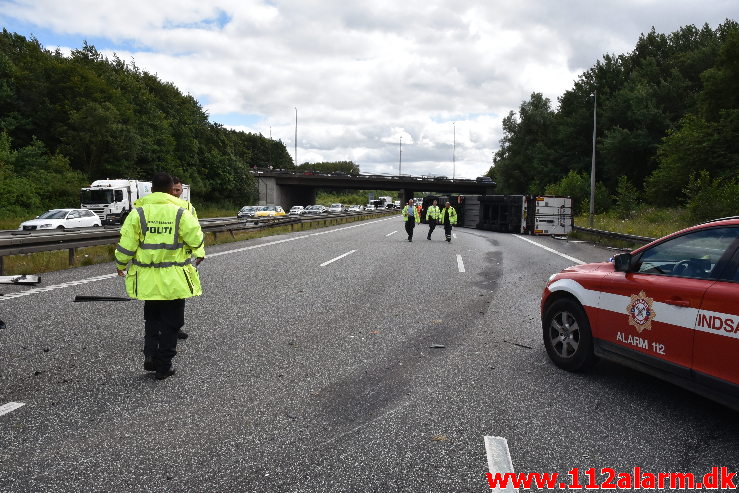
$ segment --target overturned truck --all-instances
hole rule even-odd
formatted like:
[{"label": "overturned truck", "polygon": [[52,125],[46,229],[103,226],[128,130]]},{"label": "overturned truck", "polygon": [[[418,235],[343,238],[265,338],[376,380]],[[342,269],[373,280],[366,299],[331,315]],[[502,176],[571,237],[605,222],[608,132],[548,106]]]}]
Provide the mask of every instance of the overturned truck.
[{"label": "overturned truck", "polygon": [[422,221],[425,222],[426,210],[436,199],[441,207],[447,200],[457,209],[459,226],[501,232],[538,235],[566,235],[573,229],[572,201],[571,197],[552,196],[512,195],[456,196],[434,196],[430,195],[423,198],[422,207]]}]

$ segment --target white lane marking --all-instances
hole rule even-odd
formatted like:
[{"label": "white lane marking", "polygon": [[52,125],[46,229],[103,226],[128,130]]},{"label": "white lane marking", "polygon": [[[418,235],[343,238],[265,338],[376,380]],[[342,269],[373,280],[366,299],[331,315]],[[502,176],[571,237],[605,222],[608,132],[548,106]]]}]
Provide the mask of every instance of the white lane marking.
[{"label": "white lane marking", "polygon": [[[319,235],[326,234],[376,223],[384,221],[397,219],[396,215],[391,217],[367,222],[363,222],[359,224],[311,234],[298,236],[257,245],[208,254],[206,258],[215,257],[273,245],[306,238]],[[60,289],[82,284],[109,279],[117,277],[117,273],[113,273],[89,278],[72,281],[56,285],[30,289],[25,291],[13,293],[7,293],[0,297],[0,302],[7,300]]]},{"label": "white lane marking", "polygon": [[[496,473],[504,474],[514,472],[512,461],[506,439],[502,437],[484,436],[484,440],[488,463],[489,471],[494,477]],[[517,491],[519,490],[509,484],[505,489],[497,487],[490,490],[498,492],[505,491]]]},{"label": "white lane marking", "polygon": [[465,269],[463,261],[462,256],[458,254],[457,257],[457,261],[458,269],[460,273],[464,273],[465,271]]},{"label": "white lane marking", "polygon": [[352,250],[339,256],[335,258],[320,264],[321,267],[324,267],[329,264],[347,256],[355,252],[356,252],[356,250]]},{"label": "white lane marking", "polygon": [[387,237],[388,237],[398,232],[397,230],[395,231],[394,231],[390,233],[385,235]]},{"label": "white lane marking", "polygon": [[517,235],[513,235],[522,240],[526,241],[543,249],[553,253],[571,261],[575,262],[577,264],[585,264],[585,262],[576,258],[572,257],[548,247],[527,238]]},{"label": "white lane marking", "polygon": [[453,233],[453,238],[456,239],[457,237],[456,233]]},{"label": "white lane marking", "polygon": [[25,403],[17,402],[10,402],[1,406],[0,407],[0,416],[4,415],[13,411],[25,405]]}]

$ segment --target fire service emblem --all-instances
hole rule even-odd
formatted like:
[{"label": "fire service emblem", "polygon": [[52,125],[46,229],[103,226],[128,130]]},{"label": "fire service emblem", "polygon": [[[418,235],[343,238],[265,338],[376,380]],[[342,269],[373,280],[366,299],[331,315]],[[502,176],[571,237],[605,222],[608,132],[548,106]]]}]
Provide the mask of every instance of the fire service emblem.
[{"label": "fire service emblem", "polygon": [[655,318],[655,313],[652,307],[653,303],[653,299],[647,296],[643,290],[637,295],[631,295],[630,303],[627,306],[627,312],[629,316],[629,324],[634,326],[639,334],[645,329],[651,330],[651,321]]}]

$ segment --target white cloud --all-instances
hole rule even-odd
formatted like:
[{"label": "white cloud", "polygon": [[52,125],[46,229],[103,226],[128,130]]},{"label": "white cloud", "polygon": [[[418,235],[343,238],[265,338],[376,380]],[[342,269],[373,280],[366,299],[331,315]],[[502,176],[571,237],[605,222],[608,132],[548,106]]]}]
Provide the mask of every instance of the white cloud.
[{"label": "white cloud", "polygon": [[556,98],[605,53],[623,53],[632,49],[640,33],[649,31],[653,25],[659,32],[672,32],[681,25],[709,23],[712,27],[739,12],[736,0],[612,0],[593,2],[582,0],[518,0],[514,2],[483,2],[468,0],[346,2],[342,0],[215,0],[211,1],[177,0],[115,2],[111,0],[0,0],[0,19],[16,19],[62,35],[83,39],[108,39],[122,60],[130,60],[199,99],[211,115],[240,114],[262,116],[258,124],[231,127],[256,132],[282,140],[293,155],[295,111],[298,107],[298,161],[355,160],[365,172],[398,172],[398,139],[403,135],[403,172],[452,175],[453,122],[457,121],[456,176],[474,177],[487,171],[502,133],[500,120],[534,92],[541,92],[556,105]]}]

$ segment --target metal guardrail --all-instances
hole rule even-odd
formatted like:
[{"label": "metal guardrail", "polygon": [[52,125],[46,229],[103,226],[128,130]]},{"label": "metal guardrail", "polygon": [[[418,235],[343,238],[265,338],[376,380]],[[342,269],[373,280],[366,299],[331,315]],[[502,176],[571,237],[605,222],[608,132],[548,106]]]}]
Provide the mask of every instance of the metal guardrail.
[{"label": "metal guardrail", "polygon": [[[94,228],[80,231],[60,231],[52,230],[41,234],[28,232],[14,232],[7,236],[0,237],[0,275],[4,274],[4,257],[10,255],[33,253],[48,251],[69,250],[69,266],[75,265],[75,256],[77,248],[114,244],[118,242],[120,235],[119,228],[111,229]],[[375,216],[391,214],[397,214],[398,210],[386,210],[304,216],[291,216],[246,218],[242,219],[232,218],[219,218],[215,219],[205,218],[200,220],[203,232],[214,234],[214,241],[220,233],[230,233],[233,238],[236,232],[264,229],[278,226],[293,225],[304,223],[324,222],[326,226],[333,225],[333,220],[366,216]]]},{"label": "metal guardrail", "polygon": [[655,238],[646,237],[619,233],[575,226],[573,226],[573,230],[599,236],[630,241],[642,243],[646,244],[651,242],[655,240]]}]

